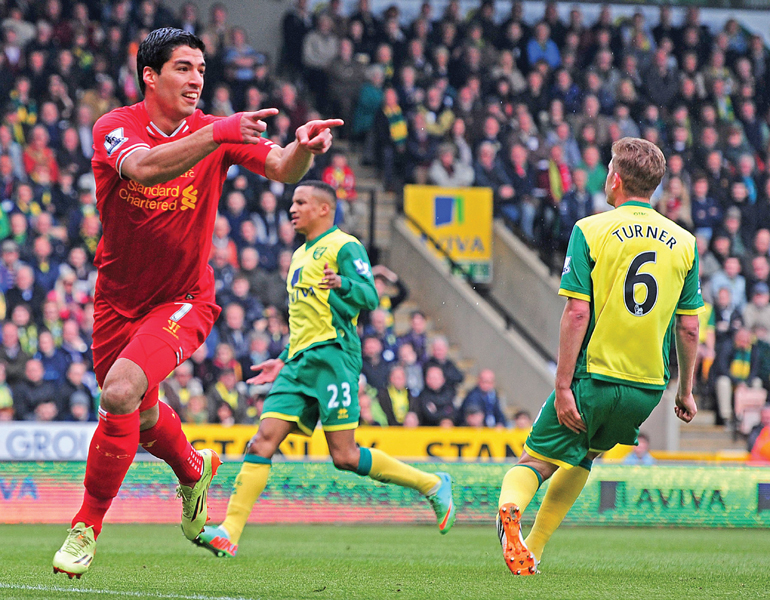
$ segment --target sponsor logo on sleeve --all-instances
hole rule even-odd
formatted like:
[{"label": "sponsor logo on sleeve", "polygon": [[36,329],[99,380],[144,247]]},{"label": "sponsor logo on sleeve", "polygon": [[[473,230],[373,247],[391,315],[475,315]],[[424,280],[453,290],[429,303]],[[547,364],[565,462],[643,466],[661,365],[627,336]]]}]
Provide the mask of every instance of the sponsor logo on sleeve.
[{"label": "sponsor logo on sleeve", "polygon": [[104,139],[104,146],[107,152],[108,157],[112,155],[116,150],[128,140],[128,138],[124,136],[124,129],[120,127],[107,134]]}]

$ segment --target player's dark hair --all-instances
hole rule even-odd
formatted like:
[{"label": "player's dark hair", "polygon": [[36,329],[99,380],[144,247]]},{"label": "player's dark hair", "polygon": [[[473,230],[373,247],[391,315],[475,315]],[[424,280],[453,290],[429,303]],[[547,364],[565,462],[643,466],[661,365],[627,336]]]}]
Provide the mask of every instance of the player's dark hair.
[{"label": "player's dark hair", "polygon": [[323,192],[328,195],[333,206],[336,204],[337,198],[336,190],[330,185],[322,181],[318,180],[306,180],[298,183],[296,187],[304,187],[302,186],[310,187]]},{"label": "player's dark hair", "polygon": [[195,35],[176,28],[167,27],[154,30],[139,45],[137,56],[137,65],[138,83],[143,96],[146,88],[143,78],[143,71],[145,67],[149,67],[159,74],[163,66],[170,58],[176,47],[185,46],[200,50],[205,54],[205,43]]}]

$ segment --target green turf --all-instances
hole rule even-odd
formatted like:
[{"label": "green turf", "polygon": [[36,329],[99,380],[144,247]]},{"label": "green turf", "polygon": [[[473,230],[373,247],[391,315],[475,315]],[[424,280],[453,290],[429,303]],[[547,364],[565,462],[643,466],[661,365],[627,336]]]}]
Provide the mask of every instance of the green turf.
[{"label": "green turf", "polygon": [[219,559],[186,541],[177,526],[108,525],[100,539],[93,567],[80,581],[52,574],[51,559],[67,532],[63,526],[19,526],[0,526],[0,599],[122,598],[237,599],[444,599],[610,600],[762,598],[770,597],[770,533],[760,530],[650,529],[562,529],[552,538],[539,576],[518,578],[508,574],[493,527],[456,526],[447,536],[440,536],[434,527],[249,526],[235,559]]}]

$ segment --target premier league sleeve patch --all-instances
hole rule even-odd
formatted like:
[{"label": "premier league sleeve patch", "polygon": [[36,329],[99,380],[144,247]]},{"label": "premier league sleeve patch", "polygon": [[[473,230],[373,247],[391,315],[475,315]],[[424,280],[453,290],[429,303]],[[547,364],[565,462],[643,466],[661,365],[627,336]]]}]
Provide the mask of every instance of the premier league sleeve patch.
[{"label": "premier league sleeve patch", "polygon": [[105,135],[104,144],[108,158],[122,145],[129,139],[124,136],[124,129],[120,127]]},{"label": "premier league sleeve patch", "polygon": [[370,269],[368,263],[361,259],[355,259],[354,263],[356,271],[359,275],[366,277],[370,277],[371,275]]}]

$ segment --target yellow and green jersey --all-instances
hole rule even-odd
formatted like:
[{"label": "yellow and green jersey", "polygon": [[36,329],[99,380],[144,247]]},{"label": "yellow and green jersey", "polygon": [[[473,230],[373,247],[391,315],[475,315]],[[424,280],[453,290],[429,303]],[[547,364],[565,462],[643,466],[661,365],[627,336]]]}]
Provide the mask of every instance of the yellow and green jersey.
[{"label": "yellow and green jersey", "polygon": [[571,235],[559,290],[560,295],[590,302],[591,319],[576,365],[575,378],[587,377],[645,388],[664,389],[669,379],[668,359],[676,315],[696,315],[704,309],[698,276],[698,257],[694,236],[650,207],[649,203],[629,201],[614,210],[584,218],[576,224]]},{"label": "yellow and green jersey", "polygon": [[[316,346],[335,342],[344,350],[360,355],[361,348],[356,329],[357,319],[361,309],[374,310],[378,304],[378,295],[374,284],[370,263],[365,249],[357,239],[334,227],[313,240],[304,244],[294,252],[287,279],[287,288],[289,295],[289,319],[290,337],[289,344],[280,357],[285,362],[294,358],[307,349]],[[326,264],[341,277],[341,287],[335,290],[321,289],[319,285],[323,277]]]}]

